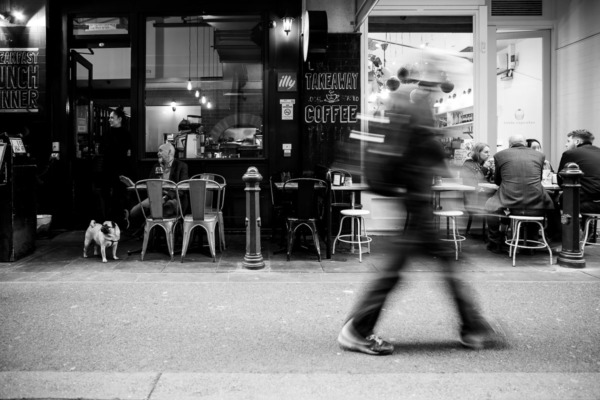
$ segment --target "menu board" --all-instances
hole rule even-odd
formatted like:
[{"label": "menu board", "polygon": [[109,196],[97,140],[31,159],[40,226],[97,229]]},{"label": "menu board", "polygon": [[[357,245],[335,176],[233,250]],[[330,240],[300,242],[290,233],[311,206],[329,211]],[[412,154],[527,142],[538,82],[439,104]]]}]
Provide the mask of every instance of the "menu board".
[{"label": "menu board", "polygon": [[328,46],[325,54],[309,54],[308,58],[304,65],[301,80],[301,89],[303,93],[301,107],[303,127],[303,165],[306,171],[312,169],[315,164],[330,166],[336,157],[343,156],[343,145],[348,139],[350,131],[359,125],[357,117],[360,110],[361,99],[360,52],[360,34],[348,33],[328,34]]}]

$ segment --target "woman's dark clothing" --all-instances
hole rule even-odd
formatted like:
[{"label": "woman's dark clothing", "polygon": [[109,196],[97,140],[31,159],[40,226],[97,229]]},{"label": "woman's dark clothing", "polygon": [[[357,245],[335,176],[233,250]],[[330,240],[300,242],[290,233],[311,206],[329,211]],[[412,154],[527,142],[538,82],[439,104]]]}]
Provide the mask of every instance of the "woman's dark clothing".
[{"label": "woman's dark clothing", "polygon": [[119,176],[123,175],[127,176],[131,176],[130,156],[127,156],[131,150],[131,138],[129,132],[123,127],[111,128],[103,138],[100,149],[100,153],[102,157],[102,169],[101,184],[102,198],[104,202],[104,220],[111,220],[119,223],[124,217],[124,210],[128,209],[126,189],[125,185],[120,181]]}]

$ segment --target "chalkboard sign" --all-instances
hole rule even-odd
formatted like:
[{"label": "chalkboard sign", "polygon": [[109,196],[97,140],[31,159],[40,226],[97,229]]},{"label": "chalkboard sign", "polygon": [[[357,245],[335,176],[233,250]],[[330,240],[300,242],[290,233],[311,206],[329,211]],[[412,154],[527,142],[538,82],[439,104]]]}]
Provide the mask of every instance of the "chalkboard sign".
[{"label": "chalkboard sign", "polygon": [[349,139],[349,133],[359,125],[357,118],[360,109],[361,101],[360,50],[360,34],[328,34],[328,47],[325,54],[309,54],[308,58],[304,65],[301,80],[302,95],[301,106],[303,126],[303,170],[313,170],[315,163],[329,167],[337,157],[344,157],[345,144]]}]

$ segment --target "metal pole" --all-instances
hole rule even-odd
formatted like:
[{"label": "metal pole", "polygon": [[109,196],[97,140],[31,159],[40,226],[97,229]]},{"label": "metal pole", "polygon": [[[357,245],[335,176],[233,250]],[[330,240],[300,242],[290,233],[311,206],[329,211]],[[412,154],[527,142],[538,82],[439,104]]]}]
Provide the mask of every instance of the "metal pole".
[{"label": "metal pole", "polygon": [[246,229],[246,252],[243,263],[244,267],[250,269],[259,269],[264,268],[265,264],[261,252],[261,241],[260,243],[261,233],[260,204],[259,197],[261,188],[259,184],[263,179],[256,167],[249,167],[247,171],[243,176],[242,179],[246,184],[245,190],[246,194],[246,217],[245,221]]},{"label": "metal pole", "polygon": [[583,173],[576,163],[568,163],[565,167],[559,174],[563,181],[562,186],[563,190],[561,223],[562,225],[562,250],[557,259],[557,263],[562,266],[572,268],[585,268],[585,261],[580,246],[580,196],[579,191],[581,186],[579,181]]}]

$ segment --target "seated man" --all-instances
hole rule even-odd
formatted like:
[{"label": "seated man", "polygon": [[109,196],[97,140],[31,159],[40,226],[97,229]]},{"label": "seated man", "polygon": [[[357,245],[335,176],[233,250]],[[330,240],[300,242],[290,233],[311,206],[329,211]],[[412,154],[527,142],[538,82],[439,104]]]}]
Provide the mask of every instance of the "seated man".
[{"label": "seated man", "polygon": [[[580,179],[581,188],[580,191],[580,213],[600,213],[600,148],[592,145],[594,138],[593,134],[586,130],[576,130],[569,133],[566,145],[567,150],[562,155],[559,165],[560,172],[568,163],[573,162],[577,164],[584,175]],[[562,179],[559,173],[558,178],[558,183],[562,185]]]},{"label": "seated man", "polygon": [[[175,150],[172,144],[167,142],[160,146],[158,152],[158,162],[152,168],[148,179],[167,179],[176,183],[188,179],[188,167],[184,162],[174,159]],[[177,198],[175,190],[164,190],[163,203],[163,217],[172,217],[178,214],[178,210]],[[149,201],[146,199],[134,206],[130,212],[130,223],[134,226],[142,225],[144,219],[142,206],[148,215],[149,211]],[[120,178],[123,183],[128,186],[135,186],[132,180],[126,177],[122,176]],[[187,204],[185,196],[182,200],[182,207],[185,213]]]},{"label": "seated man", "polygon": [[[485,209],[490,214],[497,214],[505,217],[505,210],[522,215],[543,215],[546,210],[554,209],[553,202],[542,186],[542,174],[545,158],[544,154],[527,147],[526,141],[522,135],[514,135],[509,138],[509,148],[499,152],[494,156],[495,166],[495,183],[500,186],[496,193],[486,202]],[[488,226],[488,234],[489,242],[487,248],[493,252],[502,252],[502,246],[505,240],[505,233],[500,231],[500,218],[491,217],[487,218]],[[537,238],[537,232],[533,231],[527,236],[533,240]]]}]

